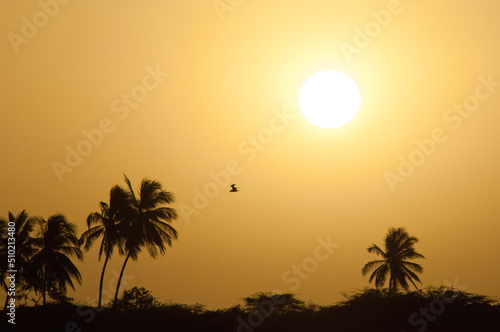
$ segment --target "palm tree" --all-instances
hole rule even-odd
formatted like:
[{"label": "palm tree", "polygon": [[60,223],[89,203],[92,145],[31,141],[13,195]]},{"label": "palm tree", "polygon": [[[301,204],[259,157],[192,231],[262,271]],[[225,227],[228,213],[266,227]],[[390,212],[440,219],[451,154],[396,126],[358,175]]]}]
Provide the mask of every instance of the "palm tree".
[{"label": "palm tree", "polygon": [[383,287],[389,274],[389,296],[401,287],[408,291],[409,287],[408,282],[409,280],[415,287],[418,290],[414,280],[421,282],[415,272],[419,273],[423,273],[423,268],[418,264],[407,261],[416,258],[424,258],[424,256],[416,252],[413,246],[419,240],[415,237],[410,237],[404,228],[390,228],[385,238],[385,252],[374,244],[367,248],[369,253],[374,253],[382,257],[382,259],[368,262],[362,269],[363,276],[373,270],[369,280],[370,284],[374,278],[377,289]]},{"label": "palm tree", "polygon": [[[13,263],[14,268],[11,270],[17,270],[16,277],[17,275],[16,285],[22,285],[27,277],[29,261],[34,252],[32,235],[36,222],[36,218],[30,218],[24,210],[15,217],[10,211],[8,217],[8,222],[4,218],[0,219],[0,229],[1,233],[4,237],[0,239],[0,277],[1,281],[0,288],[9,289],[5,280],[7,276],[7,271],[12,269],[7,266],[8,260],[8,248],[9,244],[8,239],[8,224],[14,225],[15,251],[15,260]],[[5,309],[7,305],[8,296],[6,296]]]},{"label": "palm tree", "polygon": [[119,222],[121,221],[123,212],[127,210],[128,194],[121,188],[115,185],[110,192],[110,204],[103,202],[100,203],[101,212],[95,212],[90,214],[87,219],[88,230],[82,234],[79,241],[84,245],[84,250],[87,252],[97,239],[102,236],[102,240],[100,245],[98,259],[100,261],[103,254],[105,254],[105,259],[100,278],[98,307],[101,307],[103,282],[105,270],[109,259],[113,252],[114,247],[118,246],[120,254],[123,254],[123,249],[120,243],[124,240],[120,237],[119,230]]},{"label": "palm tree", "polygon": [[137,260],[139,254],[145,246],[150,254],[155,259],[159,251],[163,256],[166,248],[165,243],[169,246],[172,246],[172,239],[177,239],[177,231],[169,224],[178,217],[174,208],[163,206],[174,202],[173,194],[163,190],[160,183],[153,180],[143,179],[138,192],[139,196],[137,197],[128,178],[124,175],[128,188],[127,192],[129,196],[129,210],[120,225],[120,231],[124,240],[124,250],[127,255],[124,261],[118,281],[114,299],[114,306],[116,306],[119,289],[123,273],[126,265],[129,259]]},{"label": "palm tree", "polygon": [[75,234],[75,225],[67,221],[65,217],[60,214],[52,215],[47,221],[41,218],[36,218],[38,235],[35,239],[35,247],[36,251],[30,261],[31,275],[32,281],[35,286],[35,291],[42,293],[44,306],[46,303],[46,293],[50,290],[59,290],[65,295],[68,284],[74,290],[73,278],[81,285],[82,278],[79,271],[70,258],[74,256],[82,261],[83,255],[79,247],[79,241]]}]

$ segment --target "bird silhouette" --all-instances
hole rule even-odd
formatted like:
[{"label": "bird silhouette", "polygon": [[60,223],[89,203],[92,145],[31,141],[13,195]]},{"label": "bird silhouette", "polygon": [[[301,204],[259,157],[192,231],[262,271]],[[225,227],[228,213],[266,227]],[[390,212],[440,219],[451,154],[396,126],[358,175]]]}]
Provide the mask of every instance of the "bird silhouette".
[{"label": "bird silhouette", "polygon": [[228,192],[236,192],[240,190],[235,186],[237,185],[233,184],[231,186],[231,190]]}]

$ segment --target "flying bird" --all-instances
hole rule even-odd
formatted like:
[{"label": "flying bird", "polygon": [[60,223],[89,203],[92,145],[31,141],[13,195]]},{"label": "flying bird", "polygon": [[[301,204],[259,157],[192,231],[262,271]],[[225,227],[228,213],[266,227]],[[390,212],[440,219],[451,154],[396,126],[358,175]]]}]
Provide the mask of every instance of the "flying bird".
[{"label": "flying bird", "polygon": [[240,190],[235,186],[237,185],[233,184],[231,186],[231,190],[228,192],[236,192]]}]

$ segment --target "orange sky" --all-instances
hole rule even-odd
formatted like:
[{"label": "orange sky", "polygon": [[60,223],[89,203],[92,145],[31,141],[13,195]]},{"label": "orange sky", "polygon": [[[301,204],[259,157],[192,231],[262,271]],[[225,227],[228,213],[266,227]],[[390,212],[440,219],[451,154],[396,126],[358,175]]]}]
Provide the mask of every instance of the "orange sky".
[{"label": "orange sky", "polygon": [[[422,261],[424,286],[456,281],[468,291],[500,296],[500,221],[499,133],[500,83],[499,2],[485,0],[478,4],[445,0],[323,1],[225,1],[120,1],[92,2],[44,0],[0,3],[1,60],[0,165],[0,212],[3,217],[26,209],[30,215],[48,216],[61,212],[83,232],[87,215],[96,210],[114,184],[124,185],[123,173],[137,186],[143,177],[157,180],[177,197],[175,206],[182,215],[173,225],[181,235],[164,257],[153,260],[145,252],[127,265],[128,287],[143,286],[161,299],[190,304],[200,302],[211,308],[229,307],[253,292],[279,290],[298,293],[301,299],[327,305],[343,299],[341,293],[368,286],[368,278],[361,275],[363,264],[376,257],[365,252],[370,243],[380,244],[389,227],[404,227],[421,241],[415,247],[427,258]],[[338,129],[320,129],[306,121],[298,109],[298,92],[306,78],[321,70],[341,70],[357,82],[362,95],[361,109],[353,122]],[[69,294],[81,302],[96,296],[101,268],[95,246],[78,265],[85,283]],[[110,283],[125,259],[115,254],[110,263],[104,284]],[[237,183],[242,191],[229,195],[226,182]],[[320,241],[336,243],[336,248],[317,249]],[[310,271],[300,277],[291,268],[296,265]],[[206,190],[212,197],[203,202],[197,193]],[[212,178],[219,173],[222,189]],[[85,156],[67,156],[70,150]],[[222,172],[231,171],[229,180]]]}]

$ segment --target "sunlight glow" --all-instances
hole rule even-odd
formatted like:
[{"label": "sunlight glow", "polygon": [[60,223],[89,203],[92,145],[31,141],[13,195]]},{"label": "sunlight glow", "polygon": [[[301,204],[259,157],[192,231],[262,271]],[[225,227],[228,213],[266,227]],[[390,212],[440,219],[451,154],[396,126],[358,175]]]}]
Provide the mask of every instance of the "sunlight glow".
[{"label": "sunlight glow", "polygon": [[348,76],[340,72],[334,71],[324,71],[315,74],[305,81],[301,89],[299,95],[299,106],[305,118],[315,125],[324,128],[336,128],[344,125],[354,119],[358,112],[360,106],[361,100],[360,92],[355,82]]}]

